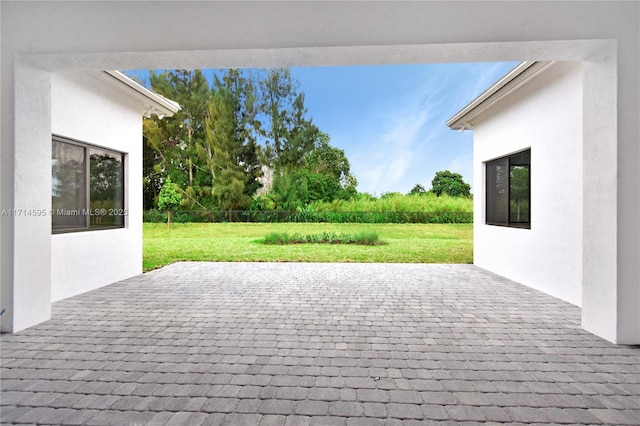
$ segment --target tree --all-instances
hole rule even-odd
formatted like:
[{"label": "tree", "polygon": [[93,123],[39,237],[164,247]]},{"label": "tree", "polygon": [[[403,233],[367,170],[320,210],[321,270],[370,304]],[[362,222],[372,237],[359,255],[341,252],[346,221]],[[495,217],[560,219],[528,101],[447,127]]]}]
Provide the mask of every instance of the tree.
[{"label": "tree", "polygon": [[287,173],[276,173],[273,184],[273,197],[276,210],[294,211],[299,209],[308,197],[307,182],[302,173],[295,171],[291,171]]},{"label": "tree", "polygon": [[305,156],[306,166],[302,169],[307,182],[308,194],[308,202],[321,201],[332,201],[336,199],[348,199],[354,196],[357,192],[356,188],[357,184],[357,179],[350,173],[350,164],[343,151],[329,144],[330,139],[328,134],[320,132],[317,144],[315,148]]},{"label": "tree", "polygon": [[255,89],[250,77],[237,70],[229,69],[221,78],[216,75],[214,83],[214,93],[209,104],[209,114],[205,121],[205,141],[197,146],[199,156],[210,172],[212,183],[212,194],[217,206],[224,210],[233,210],[244,209],[250,205],[252,197],[260,186],[259,178],[263,172],[259,161],[256,142],[256,131],[257,125],[255,105]]},{"label": "tree", "polygon": [[162,158],[159,153],[152,148],[149,144],[146,127],[147,127],[146,122],[149,120],[143,120],[143,127],[143,206],[144,210],[151,210],[157,202],[157,197],[162,185],[162,167],[158,165],[162,163]]},{"label": "tree", "polygon": [[252,73],[230,68],[221,79],[216,76],[214,85],[217,90],[224,95],[223,99],[227,102],[231,110],[230,118],[233,122],[234,134],[241,146],[238,149],[237,164],[244,174],[244,194],[250,197],[254,195],[261,186],[260,179],[263,173],[259,155],[257,140],[260,124],[257,118],[258,112],[257,84]]},{"label": "tree", "polygon": [[[117,194],[122,194],[123,189],[122,174],[122,160],[110,154],[90,154],[90,200],[93,202],[102,202],[117,199]],[[124,206],[112,206],[121,208]]]},{"label": "tree", "polygon": [[[153,90],[162,95],[179,103],[182,108],[170,119],[161,119],[154,117],[144,120],[143,128],[144,132],[144,170],[145,192],[153,192],[158,190],[162,177],[168,176],[183,190],[189,201],[193,204],[195,200],[201,200],[210,195],[211,191],[207,177],[207,170],[199,167],[196,147],[204,138],[204,124],[207,113],[207,108],[211,93],[208,83],[200,70],[174,70],[158,74],[151,72],[150,83]],[[149,200],[152,196],[145,194],[145,199]]]},{"label": "tree", "polygon": [[418,183],[410,190],[409,195],[423,195],[427,192],[423,185],[422,185]]},{"label": "tree", "polygon": [[207,157],[207,163],[210,168],[212,177],[212,194],[218,206],[224,210],[234,210],[243,208],[249,205],[250,197],[244,193],[245,186],[244,181],[245,177],[240,160],[243,144],[236,134],[235,122],[229,101],[225,98],[229,94],[219,90],[213,98],[209,108],[210,116],[206,122],[206,145],[211,157]]},{"label": "tree", "polygon": [[432,181],[432,192],[438,196],[445,194],[455,197],[461,197],[459,196],[469,197],[471,188],[469,184],[465,183],[461,175],[457,173],[453,173],[447,170],[443,171],[438,171]]},{"label": "tree", "polygon": [[526,165],[513,165],[510,169],[510,200],[512,205],[510,207],[511,220],[519,222],[529,219],[529,208],[528,203],[530,194],[529,171],[529,167]]},{"label": "tree", "polygon": [[147,209],[156,204],[166,177],[178,187],[186,205],[209,209],[238,210],[248,208],[263,185],[268,185],[262,193],[267,194],[279,208],[297,206],[321,199],[349,198],[356,193],[356,179],[350,174],[349,163],[343,151],[329,145],[329,137],[321,132],[307,115],[304,95],[288,69],[271,69],[262,73],[231,69],[215,73],[212,88],[201,71],[176,70],[150,75],[150,83],[153,90],[179,103],[183,108],[168,121],[153,117],[144,121],[143,164],[144,204]]},{"label": "tree", "polygon": [[289,69],[269,69],[264,79],[260,80],[260,97],[259,106],[260,112],[265,118],[258,130],[264,141],[263,162],[268,166],[285,173],[292,169],[300,169],[303,164],[304,155],[312,150],[319,134],[319,129],[313,124],[311,120],[306,118],[307,110],[304,105],[304,94],[298,92],[299,83],[293,79]]},{"label": "tree", "polygon": [[307,186],[310,180],[318,187],[318,179],[309,178],[309,170],[302,170],[307,163],[305,159],[306,155],[313,151],[320,136],[320,130],[306,117],[307,111],[304,105],[304,94],[298,91],[299,84],[291,75],[289,69],[269,69],[259,84],[260,91],[259,112],[264,119],[258,130],[264,146],[261,153],[263,164],[273,170],[273,184],[271,192],[277,209],[293,210],[308,202],[309,192]]},{"label": "tree", "polygon": [[177,185],[171,182],[171,178],[167,178],[163,185],[161,190],[158,196],[158,209],[167,211],[167,227],[171,227],[171,216],[172,210],[174,210],[182,204],[182,198]]}]

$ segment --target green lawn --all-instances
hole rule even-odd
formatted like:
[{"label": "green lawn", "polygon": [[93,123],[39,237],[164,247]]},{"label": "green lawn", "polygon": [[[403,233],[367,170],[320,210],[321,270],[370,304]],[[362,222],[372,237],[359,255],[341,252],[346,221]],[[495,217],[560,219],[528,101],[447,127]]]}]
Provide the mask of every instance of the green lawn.
[{"label": "green lawn", "polygon": [[[147,271],[178,261],[233,261],[296,262],[358,262],[429,263],[472,263],[473,241],[473,224],[339,224],[317,223],[275,223],[271,224],[253,223],[176,223],[168,230],[165,224],[144,223],[144,244],[143,269]],[[374,246],[314,244],[266,245],[260,242],[269,232],[282,232],[307,234],[329,232],[353,234],[365,230],[376,231],[381,239],[389,244]]]}]

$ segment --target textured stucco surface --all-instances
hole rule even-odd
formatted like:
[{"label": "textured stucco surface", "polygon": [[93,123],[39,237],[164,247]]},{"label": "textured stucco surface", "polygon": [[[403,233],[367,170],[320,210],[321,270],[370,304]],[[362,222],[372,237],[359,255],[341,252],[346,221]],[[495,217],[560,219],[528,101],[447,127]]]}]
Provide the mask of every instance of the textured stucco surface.
[{"label": "textured stucco surface", "polygon": [[[580,62],[563,62],[550,65],[521,87],[493,105],[474,120],[474,180],[475,184],[474,211],[474,264],[577,305],[582,306],[583,264],[583,196],[582,68]],[[520,229],[486,224],[486,189],[485,162],[526,149],[531,149],[531,229]]]},{"label": "textured stucco surface", "polygon": [[51,298],[53,302],[142,273],[142,105],[126,94],[125,90],[118,90],[86,72],[52,73],[51,82],[52,103],[51,112],[53,134],[124,153],[125,157],[125,208],[128,213],[125,218],[125,227],[121,229],[79,232],[51,235]]}]

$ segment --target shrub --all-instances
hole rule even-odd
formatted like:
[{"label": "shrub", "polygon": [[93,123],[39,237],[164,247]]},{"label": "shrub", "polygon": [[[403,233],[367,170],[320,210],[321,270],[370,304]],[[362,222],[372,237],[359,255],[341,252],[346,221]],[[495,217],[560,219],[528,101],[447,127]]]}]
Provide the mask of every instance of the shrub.
[{"label": "shrub", "polygon": [[[363,194],[350,200],[335,200],[331,202],[316,202],[294,211],[278,210],[269,209],[269,198],[264,196],[256,198],[251,210],[226,212],[207,210],[190,211],[180,210],[175,212],[176,221],[185,222],[246,222],[269,223],[287,222],[344,223],[473,223],[473,199],[465,197],[452,197],[445,194],[438,196],[428,192],[414,195],[389,194],[379,199],[367,194]],[[149,211],[145,213],[144,221],[157,222],[166,221],[166,212]]]},{"label": "shrub", "polygon": [[369,245],[380,245],[385,243],[379,240],[378,234],[374,231],[362,231],[355,234],[346,234],[325,232],[318,234],[312,234],[304,235],[296,233],[291,235],[287,233],[270,233],[266,235],[262,241],[265,244],[277,245],[294,244],[346,244]]},{"label": "shrub", "polygon": [[377,233],[373,231],[360,231],[355,236],[356,240],[360,242],[361,244],[372,245],[379,243],[379,237]]}]

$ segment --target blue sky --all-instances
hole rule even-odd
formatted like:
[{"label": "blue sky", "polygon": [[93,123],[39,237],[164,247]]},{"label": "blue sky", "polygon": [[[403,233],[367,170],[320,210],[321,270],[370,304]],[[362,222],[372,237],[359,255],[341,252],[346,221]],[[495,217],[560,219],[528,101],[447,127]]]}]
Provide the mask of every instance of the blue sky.
[{"label": "blue sky", "polygon": [[[379,195],[385,192],[395,191],[405,193],[418,183],[429,189],[434,175],[438,170],[448,170],[462,174],[465,181],[473,186],[472,163],[472,131],[459,132],[450,130],[444,122],[515,66],[515,62],[502,63],[473,63],[291,68],[292,75],[300,82],[300,90],[305,93],[305,104],[308,109],[308,115],[321,130],[330,135],[332,145],[344,150],[350,162],[352,172],[357,178],[359,191]],[[129,74],[137,74],[145,80],[146,71],[125,72]],[[205,71],[205,75],[210,79],[214,71]]]}]

